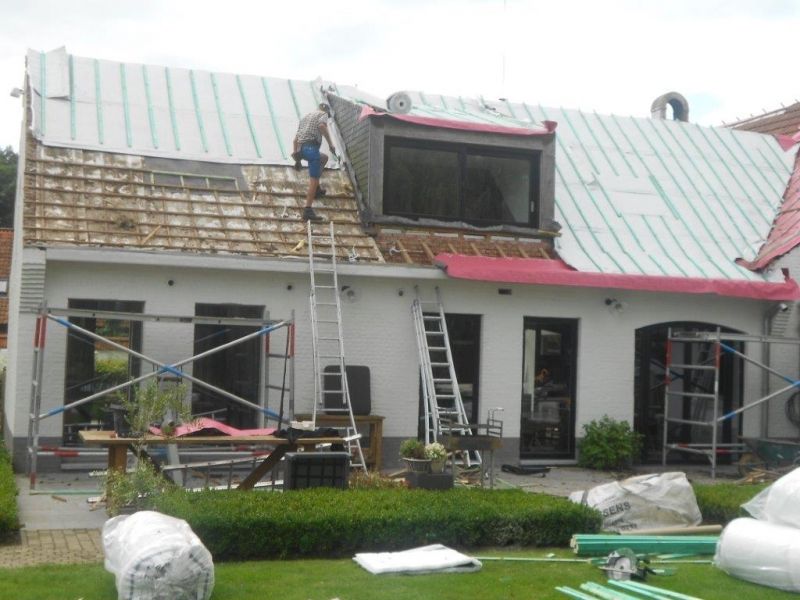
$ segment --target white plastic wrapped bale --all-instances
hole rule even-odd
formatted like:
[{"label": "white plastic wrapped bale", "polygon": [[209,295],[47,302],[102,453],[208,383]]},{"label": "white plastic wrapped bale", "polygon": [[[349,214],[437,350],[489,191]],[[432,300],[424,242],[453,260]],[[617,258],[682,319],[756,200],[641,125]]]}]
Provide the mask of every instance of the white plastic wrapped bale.
[{"label": "white plastic wrapped bale", "polygon": [[739,518],[731,522],[725,527],[718,543],[714,563],[719,568],[734,577],[755,583],[787,591],[800,592],[800,531],[792,527],[765,522],[749,518]]},{"label": "white plastic wrapped bale", "polygon": [[776,481],[742,506],[754,518],[777,524],[790,526],[800,529],[800,468],[796,468]]},{"label": "white plastic wrapped bale", "polygon": [[680,472],[659,473],[633,477],[620,481],[597,486],[587,491],[573,492],[568,498],[574,502],[585,504],[600,511],[603,517],[603,529],[609,531],[618,531],[683,526],[693,526],[701,523],[702,517],[693,490],[684,473]]},{"label": "white plastic wrapped bale", "polygon": [[209,600],[214,586],[214,567],[211,555],[185,521],[153,511],[142,511],[131,515],[113,517],[104,524],[102,535],[106,570],[114,574],[119,600]]}]

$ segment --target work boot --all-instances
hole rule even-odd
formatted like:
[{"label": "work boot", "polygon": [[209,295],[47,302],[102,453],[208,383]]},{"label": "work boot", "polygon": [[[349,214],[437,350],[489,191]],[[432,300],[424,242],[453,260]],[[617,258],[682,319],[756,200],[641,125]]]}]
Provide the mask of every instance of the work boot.
[{"label": "work boot", "polygon": [[318,198],[322,197],[326,195],[326,190],[321,187],[318,187],[315,194],[315,197]]},{"label": "work boot", "polygon": [[323,221],[323,218],[317,215],[312,207],[305,207],[303,214],[303,221],[309,221],[318,222]]}]

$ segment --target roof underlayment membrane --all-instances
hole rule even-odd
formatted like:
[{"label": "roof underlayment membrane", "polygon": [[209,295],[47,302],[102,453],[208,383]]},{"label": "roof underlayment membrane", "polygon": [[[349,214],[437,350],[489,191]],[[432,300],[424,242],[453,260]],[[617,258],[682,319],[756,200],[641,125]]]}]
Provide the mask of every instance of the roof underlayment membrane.
[{"label": "roof underlayment membrane", "polygon": [[[783,151],[773,136],[682,122],[608,115],[522,103],[413,93],[410,115],[420,119],[447,120],[542,131],[547,121],[556,122],[555,219],[564,227],[555,243],[560,257],[574,269],[585,272],[747,281],[783,281],[781,272],[753,272],[735,260],[752,261],[769,234],[792,171],[795,153]],[[321,89],[335,89],[338,95],[383,111],[386,103],[355,88],[312,82],[113,62],[72,56],[62,48],[48,53],[28,52],[27,69],[31,94],[33,135],[46,145],[140,155],[238,164],[289,165],[292,139],[300,116],[314,108],[323,97]]]}]

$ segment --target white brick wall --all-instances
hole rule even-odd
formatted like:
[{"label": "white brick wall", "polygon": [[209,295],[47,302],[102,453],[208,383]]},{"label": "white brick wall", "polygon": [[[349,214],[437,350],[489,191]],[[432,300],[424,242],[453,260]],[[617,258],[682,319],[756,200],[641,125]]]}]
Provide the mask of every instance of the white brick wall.
[{"label": "white brick wall", "polygon": [[[512,286],[442,279],[440,286],[447,312],[482,315],[480,393],[482,418],[489,407],[504,406],[505,432],[508,437],[519,437],[523,320],[525,316],[578,319],[577,432],[585,422],[607,414],[618,419],[633,419],[634,340],[636,328],[662,322],[686,320],[716,323],[750,333],[759,333],[766,302],[712,297],[533,286]],[[297,412],[311,409],[312,383],[307,274],[143,266],[84,265],[56,261],[48,264],[46,293],[49,306],[66,307],[68,298],[144,300],[147,313],[193,315],[195,302],[267,305],[271,318],[288,318],[292,309],[296,311],[297,326],[296,389]],[[342,275],[339,285],[350,285],[356,292],[356,301],[342,303],[347,363],[365,365],[371,369],[373,413],[386,415],[384,434],[388,437],[414,436],[417,427],[418,369],[410,306],[417,283],[426,297],[433,297],[434,281]],[[192,355],[192,325],[144,323],[144,353],[167,363]],[[24,436],[27,429],[33,315],[22,315],[14,344],[19,344],[16,390],[17,411],[13,420],[14,436]],[[54,407],[63,402],[65,331],[53,323],[48,327],[45,407]],[[59,434],[60,420],[51,418],[42,428],[43,433]],[[609,296],[624,302],[623,312],[610,311],[604,300]],[[747,392],[759,393],[759,377],[748,377]],[[498,287],[511,287],[512,295],[498,295]],[[273,378],[281,377],[279,368],[271,373]]]}]

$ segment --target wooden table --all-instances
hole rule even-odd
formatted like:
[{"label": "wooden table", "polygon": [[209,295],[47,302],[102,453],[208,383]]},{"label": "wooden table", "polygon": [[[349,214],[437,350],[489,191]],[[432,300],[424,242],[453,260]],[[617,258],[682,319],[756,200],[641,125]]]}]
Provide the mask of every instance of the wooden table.
[{"label": "wooden table", "polygon": [[[362,448],[366,465],[376,471],[380,471],[382,464],[382,436],[384,416],[372,415],[354,415],[355,426],[365,425],[369,427],[368,431],[369,445]],[[317,413],[316,418],[316,426],[347,427],[350,423],[349,416],[345,414],[333,414]],[[294,415],[296,420],[311,420],[311,414]]]},{"label": "wooden table", "polygon": [[[279,463],[281,458],[288,452],[295,451],[299,448],[312,448],[320,444],[343,444],[344,442],[340,437],[302,438],[291,441],[270,435],[242,436],[226,436],[222,435],[206,436],[167,437],[148,434],[143,439],[144,445],[164,445],[168,444],[185,445],[234,444],[254,444],[274,447],[272,451],[261,459],[247,476],[239,485],[237,489],[249,490]],[[142,443],[140,438],[120,438],[112,431],[79,431],[80,438],[86,445],[107,447],[108,451],[108,470],[126,471],[127,463],[128,450],[135,451],[135,446]]]}]

